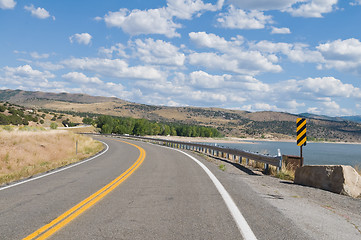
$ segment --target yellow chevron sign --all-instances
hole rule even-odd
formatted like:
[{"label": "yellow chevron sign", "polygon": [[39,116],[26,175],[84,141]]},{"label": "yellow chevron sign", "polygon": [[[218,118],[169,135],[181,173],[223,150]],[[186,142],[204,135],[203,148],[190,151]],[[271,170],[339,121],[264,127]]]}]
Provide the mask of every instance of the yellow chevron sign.
[{"label": "yellow chevron sign", "polygon": [[306,119],[304,118],[297,118],[297,144],[298,146],[302,146],[306,145],[306,139],[307,141],[306,132]]}]

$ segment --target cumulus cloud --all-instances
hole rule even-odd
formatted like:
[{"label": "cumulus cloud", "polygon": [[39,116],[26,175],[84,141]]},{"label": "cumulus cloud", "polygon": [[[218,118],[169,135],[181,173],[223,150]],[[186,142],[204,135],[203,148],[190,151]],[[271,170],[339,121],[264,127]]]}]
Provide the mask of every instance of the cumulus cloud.
[{"label": "cumulus cloud", "polygon": [[333,77],[325,77],[321,78],[308,78],[304,80],[297,82],[303,91],[311,92],[318,96],[336,97],[340,97],[351,98],[349,97],[357,98],[361,98],[361,89],[353,86],[354,85],[342,83],[341,80],[337,79]]},{"label": "cumulus cloud", "polygon": [[151,9],[143,11],[139,10],[134,10],[130,11],[126,9],[121,9],[117,12],[108,12],[104,17],[105,24],[109,27],[116,27],[121,28],[125,32],[131,35],[152,34],[161,34],[171,38],[181,36],[175,31],[182,26],[173,22],[171,15],[167,12],[165,8],[161,8],[159,9]]},{"label": "cumulus cloud", "polygon": [[75,83],[86,84],[103,84],[103,80],[102,82],[98,77],[88,77],[84,74],[79,72],[70,72],[61,76],[64,78]]},{"label": "cumulus cloud", "polygon": [[282,71],[281,66],[274,64],[278,59],[274,56],[267,56],[258,51],[244,49],[242,46],[243,42],[243,37],[234,38],[230,41],[225,40],[225,39],[214,34],[208,34],[204,32],[195,33],[193,32],[189,34],[190,38],[197,46],[211,48],[219,51],[215,52],[193,53],[188,56],[189,64],[203,66],[209,69],[216,69],[240,74],[255,75],[264,72],[278,72]]},{"label": "cumulus cloud", "polygon": [[272,27],[271,35],[272,34],[290,34],[291,32],[289,28],[282,28]]},{"label": "cumulus cloud", "polygon": [[2,69],[3,76],[0,75],[0,79],[4,84],[8,84],[11,88],[24,89],[35,89],[33,90],[41,89],[45,90],[57,88],[61,88],[64,86],[64,82],[50,81],[52,79],[56,76],[48,71],[41,71],[34,69],[29,65],[24,65],[17,67],[9,67],[7,66]]},{"label": "cumulus cloud", "polygon": [[175,46],[168,42],[161,40],[154,40],[150,38],[143,40],[138,39],[131,43],[134,49],[136,56],[143,62],[151,64],[169,65],[178,66],[184,66],[185,56],[183,53],[179,52],[179,48]]},{"label": "cumulus cloud", "polygon": [[89,58],[73,58],[66,60],[62,61],[62,64],[70,68],[75,69],[84,70],[97,73],[112,77],[119,78],[145,79],[152,80],[161,80],[165,78],[164,73],[160,71],[155,68],[148,66],[138,66],[130,67],[126,61],[118,59]]},{"label": "cumulus cloud", "polygon": [[318,18],[323,17],[323,14],[329,13],[337,9],[336,5],[337,5],[338,0],[229,0],[228,2],[241,9],[248,10],[258,10],[262,11],[267,10],[278,10],[287,12],[296,17],[313,17]]},{"label": "cumulus cloud", "polygon": [[79,44],[89,45],[91,42],[92,36],[88,33],[80,33],[82,34],[77,33],[69,37],[69,39],[71,43],[76,42]]},{"label": "cumulus cloud", "polygon": [[121,57],[128,58],[128,56],[125,51],[126,47],[122,44],[121,43],[117,43],[109,48],[101,47],[98,51],[99,55],[104,56],[102,57],[112,58],[114,54]]},{"label": "cumulus cloud", "polygon": [[318,63],[323,62],[322,54],[318,51],[310,50],[308,45],[300,43],[287,43],[279,42],[277,43],[265,40],[257,42],[250,42],[249,45],[251,49],[257,50],[265,53],[276,54],[281,53],[287,56],[291,61],[296,62],[305,62]]},{"label": "cumulus cloud", "polygon": [[266,16],[263,12],[256,10],[252,10],[247,12],[241,9],[237,9],[232,5],[228,8],[228,12],[219,14],[219,18],[217,18],[217,21],[221,27],[235,29],[261,29],[265,28],[265,25],[273,22],[272,20],[272,16]]},{"label": "cumulus cloud", "polygon": [[51,17],[52,17],[53,20],[55,20],[55,17],[50,15],[50,14],[46,9],[38,7],[39,8],[35,8],[34,5],[28,5],[30,6],[25,6],[24,9],[32,13],[31,14],[31,15],[37,18],[41,19],[45,19]]},{"label": "cumulus cloud", "polygon": [[338,0],[307,0],[305,1],[300,1],[300,3],[295,6],[291,7],[289,7],[286,11],[290,13],[292,16],[299,17],[310,17],[319,18],[323,17],[323,14],[332,12],[336,9],[336,5],[338,2]]},{"label": "cumulus cloud", "polygon": [[205,11],[215,11],[223,6],[223,1],[219,0],[216,6],[209,3],[205,3],[201,0],[167,0],[167,7],[164,7],[155,9],[141,10],[135,9],[131,11],[127,9],[123,8],[118,11],[114,12],[109,11],[103,18],[99,17],[94,18],[99,21],[103,19],[108,27],[116,27],[120,28],[125,32],[131,35],[152,34],[159,34],[167,36],[169,38],[180,37],[180,33],[177,33],[177,29],[182,27],[182,25],[174,22],[174,18],[189,20],[195,15],[200,16]]},{"label": "cumulus cloud", "polygon": [[218,88],[223,87],[223,85],[225,81],[230,79],[232,77],[231,76],[226,74],[222,75],[211,75],[203,71],[197,71],[190,73],[190,83],[195,86],[203,88]]},{"label": "cumulus cloud", "polygon": [[16,79],[26,78],[27,79],[41,79],[45,80],[48,79],[53,78],[56,76],[47,71],[43,72],[42,72],[38,70],[34,70],[30,65],[25,65],[14,68],[15,67],[7,67],[9,66],[4,67],[4,70],[6,74],[6,76],[10,76],[15,78]]},{"label": "cumulus cloud", "polygon": [[14,0],[0,0],[0,8],[3,9],[13,9],[15,7],[16,3]]},{"label": "cumulus cloud", "polygon": [[218,1],[218,2],[217,6],[213,5],[210,3],[205,3],[201,0],[168,0],[167,3],[167,10],[170,15],[181,19],[185,19],[189,20],[192,19],[193,15],[196,14],[200,15],[202,13],[200,12],[209,11],[216,11],[216,10],[221,8],[223,4],[222,5],[222,1]]},{"label": "cumulus cloud", "polygon": [[356,73],[361,74],[361,43],[358,39],[350,38],[352,39],[330,41],[326,43],[320,45],[316,47],[321,53],[325,60],[321,67],[329,69],[333,68],[342,71],[351,71]]}]

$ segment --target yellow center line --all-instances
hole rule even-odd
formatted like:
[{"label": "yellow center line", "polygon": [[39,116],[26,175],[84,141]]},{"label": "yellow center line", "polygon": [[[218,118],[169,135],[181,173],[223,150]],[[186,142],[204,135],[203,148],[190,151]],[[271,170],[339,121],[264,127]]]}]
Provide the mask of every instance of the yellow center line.
[{"label": "yellow center line", "polygon": [[145,159],[146,153],[144,149],[134,144],[123,141],[115,140],[121,142],[126,143],[135,147],[141,152],[137,160],[134,164],[118,177],[98,191],[82,201],[58,217],[48,224],[45,225],[23,239],[23,240],[38,239],[45,239],[52,235],[57,231],[66,225],[71,221],[91,207],[103,198],[112,191],[131,175],[142,163]]}]

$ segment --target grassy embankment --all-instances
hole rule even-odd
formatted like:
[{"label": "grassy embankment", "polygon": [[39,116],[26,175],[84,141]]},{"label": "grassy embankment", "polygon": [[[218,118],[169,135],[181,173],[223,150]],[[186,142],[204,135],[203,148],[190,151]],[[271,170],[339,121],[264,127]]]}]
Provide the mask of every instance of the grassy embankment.
[{"label": "grassy embankment", "polygon": [[[103,149],[103,145],[89,137],[75,134],[67,131],[57,130],[46,131],[38,128],[30,128],[28,127],[16,129],[8,126],[0,127],[0,185],[28,177],[79,161],[95,154]],[[76,155],[76,141],[78,141],[78,151]]]}]

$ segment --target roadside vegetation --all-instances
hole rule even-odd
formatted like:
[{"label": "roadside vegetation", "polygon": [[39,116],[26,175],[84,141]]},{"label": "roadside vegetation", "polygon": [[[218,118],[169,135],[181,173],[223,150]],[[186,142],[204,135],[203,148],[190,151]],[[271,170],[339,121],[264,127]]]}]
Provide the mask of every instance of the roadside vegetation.
[{"label": "roadside vegetation", "polygon": [[[25,126],[21,127],[5,126],[0,126],[0,185],[25,178],[63,166],[70,164],[91,156],[95,154],[103,149],[103,145],[89,137],[75,134],[71,132],[59,130],[45,130],[42,128]],[[78,143],[77,154],[76,151],[76,141]]]},{"label": "roadside vegetation", "polygon": [[217,129],[210,127],[201,126],[193,125],[188,125],[176,123],[162,123],[154,122],[144,119],[127,118],[106,116],[98,116],[95,122],[98,128],[100,128],[102,133],[108,134],[113,133],[119,134],[142,135],[140,136],[149,135],[177,136],[194,137],[220,137],[221,135]]}]

